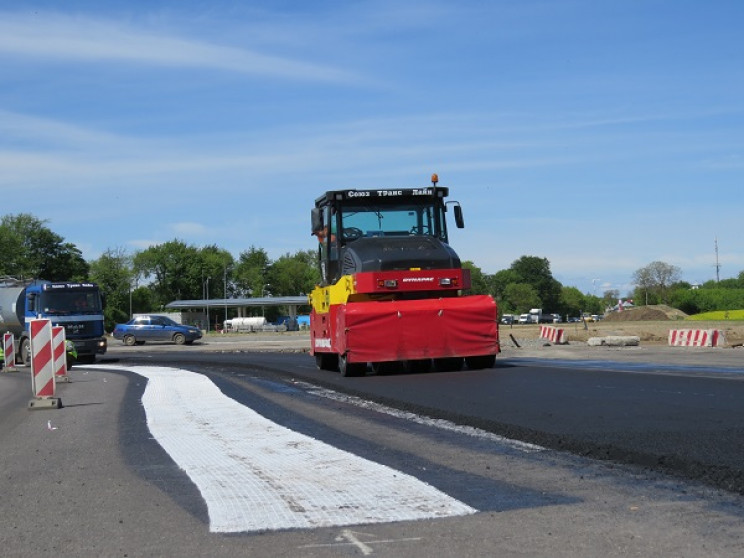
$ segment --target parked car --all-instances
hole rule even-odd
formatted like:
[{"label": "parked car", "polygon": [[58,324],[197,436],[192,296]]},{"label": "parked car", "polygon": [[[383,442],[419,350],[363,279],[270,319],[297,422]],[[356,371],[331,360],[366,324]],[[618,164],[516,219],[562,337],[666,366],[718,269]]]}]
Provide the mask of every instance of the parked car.
[{"label": "parked car", "polygon": [[515,321],[515,316],[511,314],[504,314],[501,319],[501,323],[505,325],[510,325],[514,323]]},{"label": "parked car", "polygon": [[521,324],[525,324],[532,323],[531,319],[530,314],[521,314],[518,319],[518,323]]},{"label": "parked car", "polygon": [[155,315],[140,315],[124,324],[116,324],[113,333],[114,338],[122,341],[126,345],[131,346],[137,344],[143,344],[148,341],[172,342],[178,344],[190,344],[202,337],[202,331],[194,326],[182,325],[165,316]]}]

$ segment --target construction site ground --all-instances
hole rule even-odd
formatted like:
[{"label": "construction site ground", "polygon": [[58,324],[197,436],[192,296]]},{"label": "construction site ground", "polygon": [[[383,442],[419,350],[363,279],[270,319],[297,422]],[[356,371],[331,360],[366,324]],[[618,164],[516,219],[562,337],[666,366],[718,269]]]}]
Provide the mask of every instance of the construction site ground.
[{"label": "construction site ground", "polygon": [[[551,325],[564,330],[565,344],[556,344],[540,337],[541,328],[537,325],[501,325],[500,330],[502,352],[498,358],[590,359],[635,362],[649,362],[693,366],[719,366],[744,368],[744,321],[703,322],[684,320],[639,321],[617,320],[604,320],[593,323],[560,323]],[[309,352],[310,342],[309,332],[272,332],[233,334],[208,333],[200,340],[188,347],[171,344],[148,344],[131,347],[126,346],[110,337],[108,354],[103,358],[152,350],[155,345],[159,351],[191,350],[200,351],[245,352],[263,351],[282,352]],[[725,344],[719,347],[673,347],[668,345],[669,329],[717,329],[724,332]],[[641,340],[637,346],[591,346],[586,343],[590,337],[637,336]]]}]

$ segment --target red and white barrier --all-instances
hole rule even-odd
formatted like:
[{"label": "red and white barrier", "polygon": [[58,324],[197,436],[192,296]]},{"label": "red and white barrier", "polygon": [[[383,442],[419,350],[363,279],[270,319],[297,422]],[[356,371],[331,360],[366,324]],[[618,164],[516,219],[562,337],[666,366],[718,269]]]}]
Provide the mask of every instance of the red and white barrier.
[{"label": "red and white barrier", "polygon": [[51,321],[47,319],[31,320],[30,326],[32,393],[34,397],[28,404],[28,408],[61,408],[61,402],[56,396],[56,387],[54,375],[54,360],[52,342],[52,328]]},{"label": "red and white barrier", "polygon": [[669,330],[668,345],[673,346],[712,347],[724,346],[725,342],[723,331],[712,329],[706,330],[684,329],[682,330]]},{"label": "red and white barrier", "polygon": [[3,372],[17,372],[15,357],[15,347],[13,335],[9,332],[3,334],[3,349],[4,359]]},{"label": "red and white barrier", "polygon": [[56,382],[69,382],[70,379],[67,373],[67,357],[65,328],[61,326],[52,326],[54,366],[54,374]]},{"label": "red and white barrier", "polygon": [[540,326],[540,337],[548,340],[556,344],[562,344],[566,343],[564,330],[561,328],[557,328],[553,326]]}]

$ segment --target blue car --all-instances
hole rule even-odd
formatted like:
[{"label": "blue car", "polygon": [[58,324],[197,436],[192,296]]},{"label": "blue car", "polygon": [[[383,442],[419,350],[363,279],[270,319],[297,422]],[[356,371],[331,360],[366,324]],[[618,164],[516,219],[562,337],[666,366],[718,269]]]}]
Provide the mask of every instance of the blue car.
[{"label": "blue car", "polygon": [[140,315],[124,324],[116,324],[113,333],[114,338],[122,341],[126,346],[141,345],[148,341],[171,342],[179,345],[192,343],[202,337],[201,330],[193,326],[182,325],[167,317],[158,315]]}]

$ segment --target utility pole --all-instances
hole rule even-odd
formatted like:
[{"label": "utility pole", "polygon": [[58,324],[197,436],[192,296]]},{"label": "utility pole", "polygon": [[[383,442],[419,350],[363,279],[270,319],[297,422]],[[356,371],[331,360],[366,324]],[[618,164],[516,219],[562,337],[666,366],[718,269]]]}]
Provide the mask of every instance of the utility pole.
[{"label": "utility pole", "polygon": [[716,282],[719,283],[720,279],[720,270],[721,266],[719,262],[719,253],[718,248],[717,235],[714,239],[715,251],[715,255],[716,261],[715,265],[716,273]]},{"label": "utility pole", "polygon": [[207,326],[206,331],[209,332],[210,330],[210,317],[209,311],[210,313],[209,300],[209,282],[211,278],[209,275],[206,279],[206,304]]}]

